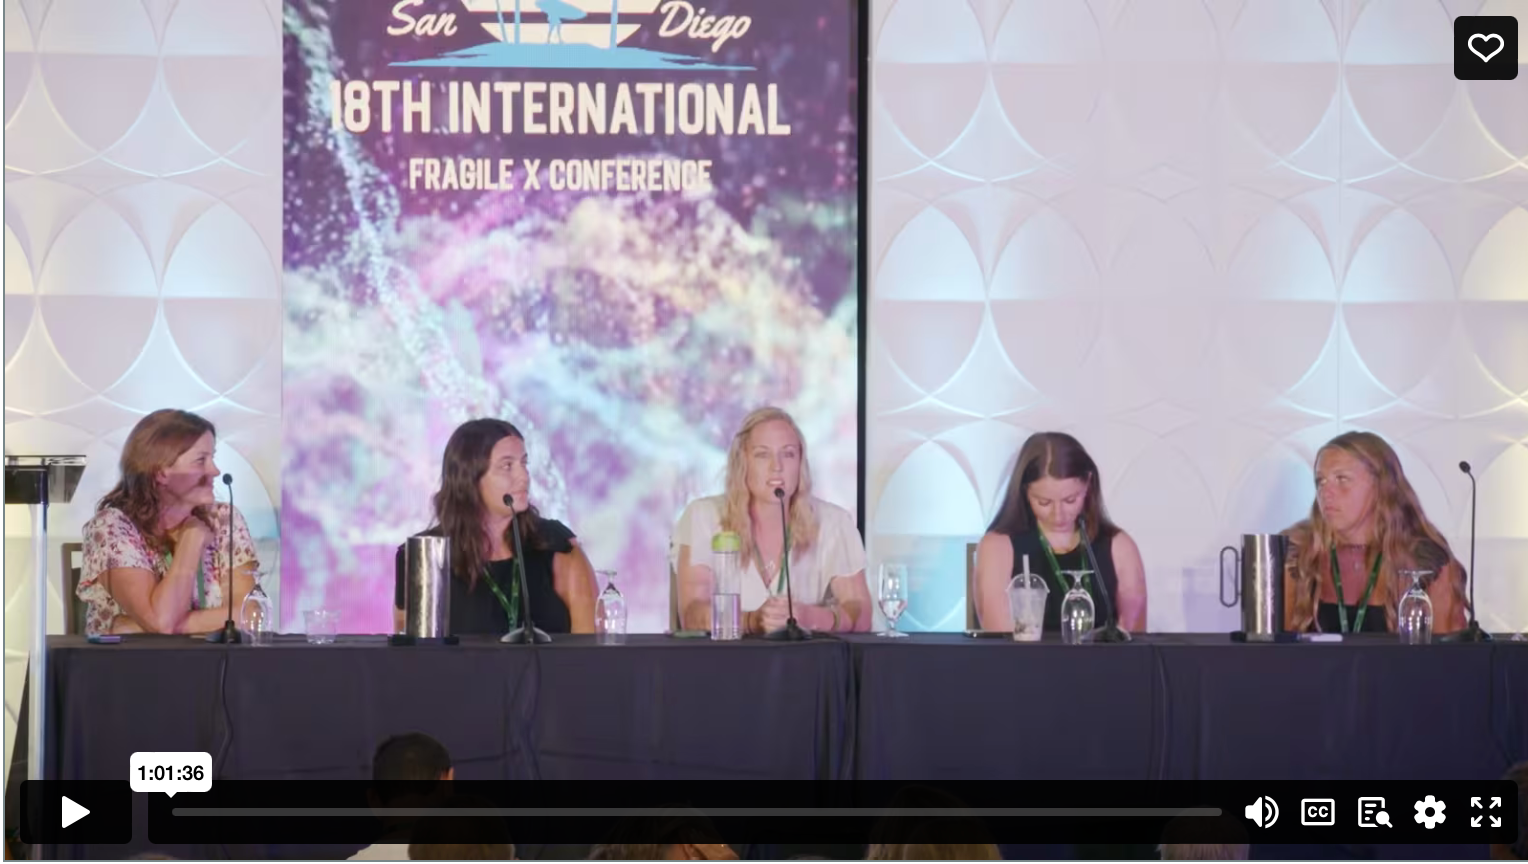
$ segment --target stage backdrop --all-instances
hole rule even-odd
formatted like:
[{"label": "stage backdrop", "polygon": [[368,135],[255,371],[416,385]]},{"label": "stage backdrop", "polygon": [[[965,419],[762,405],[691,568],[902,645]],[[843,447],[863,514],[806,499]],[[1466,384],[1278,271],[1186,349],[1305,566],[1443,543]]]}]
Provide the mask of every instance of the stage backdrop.
[{"label": "stage backdrop", "polygon": [[673,521],[689,498],[718,492],[729,437],[744,413],[763,404],[782,404],[802,422],[820,495],[853,509],[857,474],[857,234],[856,4],[847,0],[401,0],[317,0],[286,5],[283,619],[321,605],[341,610],[347,632],[390,628],[394,548],[428,524],[443,445],[457,424],[480,415],[509,419],[528,435],[535,505],[577,532],[596,568],[616,569],[637,631],[661,631],[668,623],[668,541]]},{"label": "stage backdrop", "polygon": [[1372,429],[1394,443],[1428,514],[1467,558],[1470,486],[1456,465],[1467,458],[1479,477],[1478,575],[1482,623],[1494,628],[1528,629],[1528,181],[1528,68],[1513,81],[1458,82],[1452,75],[1452,14],[1511,15],[1528,22],[1526,0],[1236,0],[969,0],[873,0],[872,5],[871,218],[866,519],[873,558],[902,555],[915,560],[912,626],[950,630],[964,625],[964,553],[993,517],[1019,444],[1033,430],[1073,431],[1099,460],[1106,500],[1116,520],[1136,537],[1145,560],[1153,630],[1232,630],[1238,618],[1217,601],[1216,550],[1248,531],[1279,531],[1307,513],[1314,495],[1310,463],[1319,445],[1346,428]]}]

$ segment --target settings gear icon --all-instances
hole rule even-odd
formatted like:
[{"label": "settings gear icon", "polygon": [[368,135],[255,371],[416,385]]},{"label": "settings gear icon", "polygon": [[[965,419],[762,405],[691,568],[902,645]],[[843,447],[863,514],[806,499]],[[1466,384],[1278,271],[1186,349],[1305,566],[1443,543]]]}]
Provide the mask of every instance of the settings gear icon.
[{"label": "settings gear icon", "polygon": [[1415,821],[1430,830],[1445,821],[1445,806],[1444,802],[1436,800],[1434,796],[1429,795],[1424,799],[1415,803]]}]

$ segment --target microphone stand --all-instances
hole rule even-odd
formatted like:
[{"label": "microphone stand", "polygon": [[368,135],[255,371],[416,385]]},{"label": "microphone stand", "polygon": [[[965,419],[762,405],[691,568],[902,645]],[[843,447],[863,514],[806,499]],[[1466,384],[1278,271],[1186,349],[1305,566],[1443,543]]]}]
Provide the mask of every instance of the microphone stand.
[{"label": "microphone stand", "polygon": [[228,534],[228,576],[225,591],[225,601],[227,608],[227,616],[223,629],[219,632],[208,634],[207,641],[216,644],[241,644],[242,638],[233,618],[232,602],[233,594],[234,528],[232,481],[232,474],[226,473],[220,478],[227,488],[229,497]]},{"label": "microphone stand", "polygon": [[518,517],[513,511],[513,497],[506,493],[503,498],[504,504],[511,509],[511,522],[515,559],[515,571],[521,599],[521,625],[501,638],[501,643],[510,644],[544,644],[552,641],[548,634],[535,626],[532,619],[527,581],[524,566],[524,558]]},{"label": "microphone stand", "polygon": [[789,521],[783,489],[777,487],[774,492],[781,508],[783,541],[782,558],[782,570],[787,598],[788,610],[788,618],[784,629],[765,634],[764,639],[771,641],[782,641],[793,642],[806,641],[811,638],[810,634],[800,627],[794,615],[789,569],[790,544],[789,529]]},{"label": "microphone stand", "polygon": [[1476,480],[1467,461],[1460,461],[1459,468],[1471,480],[1471,522],[1470,545],[1470,566],[1467,576],[1470,591],[1469,603],[1470,619],[1467,627],[1463,630],[1444,638],[1444,641],[1464,643],[1483,643],[1493,641],[1493,637],[1481,628],[1476,614],[1475,595],[1476,574],[1475,569],[1476,505]]},{"label": "microphone stand", "polygon": [[1097,578],[1099,593],[1105,608],[1105,623],[1088,634],[1089,640],[1095,643],[1112,644],[1127,643],[1131,641],[1131,635],[1119,627],[1115,613],[1113,602],[1097,561],[1088,532],[1086,517],[1079,517],[1082,544],[1089,564]]}]

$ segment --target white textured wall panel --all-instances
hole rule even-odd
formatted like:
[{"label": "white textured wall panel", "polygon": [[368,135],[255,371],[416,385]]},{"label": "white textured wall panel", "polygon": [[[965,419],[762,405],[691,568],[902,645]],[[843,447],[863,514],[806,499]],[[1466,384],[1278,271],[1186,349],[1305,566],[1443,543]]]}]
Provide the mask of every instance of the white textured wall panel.
[{"label": "white textured wall panel", "polygon": [[1480,479],[1479,602],[1488,628],[1528,630],[1528,69],[1513,82],[1458,82],[1452,75],[1452,14],[1514,15],[1528,23],[1528,1],[1343,0],[873,0],[867,530],[873,557],[911,560],[915,587],[910,626],[954,630],[964,623],[964,550],[994,515],[1018,446],[1030,432],[1055,428],[1076,433],[1100,462],[1106,503],[1144,551],[1153,630],[1231,630],[1237,617],[1217,603],[1216,551],[1245,532],[1279,530],[1300,518],[1313,500],[1310,463],[1319,444],[1349,427],[1376,430],[1396,446],[1428,513],[1467,558],[1469,483],[1455,465],[1468,458]]}]

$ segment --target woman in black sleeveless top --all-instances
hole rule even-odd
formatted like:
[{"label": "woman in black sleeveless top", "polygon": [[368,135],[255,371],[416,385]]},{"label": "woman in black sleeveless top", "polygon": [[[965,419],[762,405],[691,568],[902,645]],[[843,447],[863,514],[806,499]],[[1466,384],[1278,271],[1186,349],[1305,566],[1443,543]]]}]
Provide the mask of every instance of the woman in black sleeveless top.
[{"label": "woman in black sleeveless top", "polygon": [[1024,443],[1011,476],[1004,504],[978,547],[975,583],[977,615],[983,629],[1005,631],[1013,628],[1006,587],[1028,557],[1030,571],[1042,577],[1050,590],[1046,598],[1044,630],[1059,632],[1061,603],[1071,585],[1061,571],[1094,569],[1085,557],[1083,526],[1096,558],[1099,571],[1085,578],[1084,585],[1094,599],[1097,623],[1102,624],[1107,604],[1099,598],[1097,580],[1101,580],[1115,604],[1120,627],[1127,631],[1142,632],[1146,625],[1146,588],[1143,565],[1137,546],[1127,533],[1112,524],[1105,511],[1096,464],[1076,439],[1063,433],[1036,433]]},{"label": "woman in black sleeveless top", "polygon": [[[529,503],[528,461],[523,435],[512,425],[501,420],[481,419],[466,422],[453,433],[443,454],[441,487],[434,497],[435,525],[423,533],[450,537],[452,574],[450,609],[453,635],[491,634],[501,635],[518,626],[521,606],[515,571],[511,521],[519,523],[531,613],[535,626],[548,633],[593,633],[595,590],[592,567],[569,529],[559,521],[543,519]],[[395,628],[402,631],[404,612],[404,550],[400,546],[395,563]],[[513,505],[505,505],[506,494]]]}]

